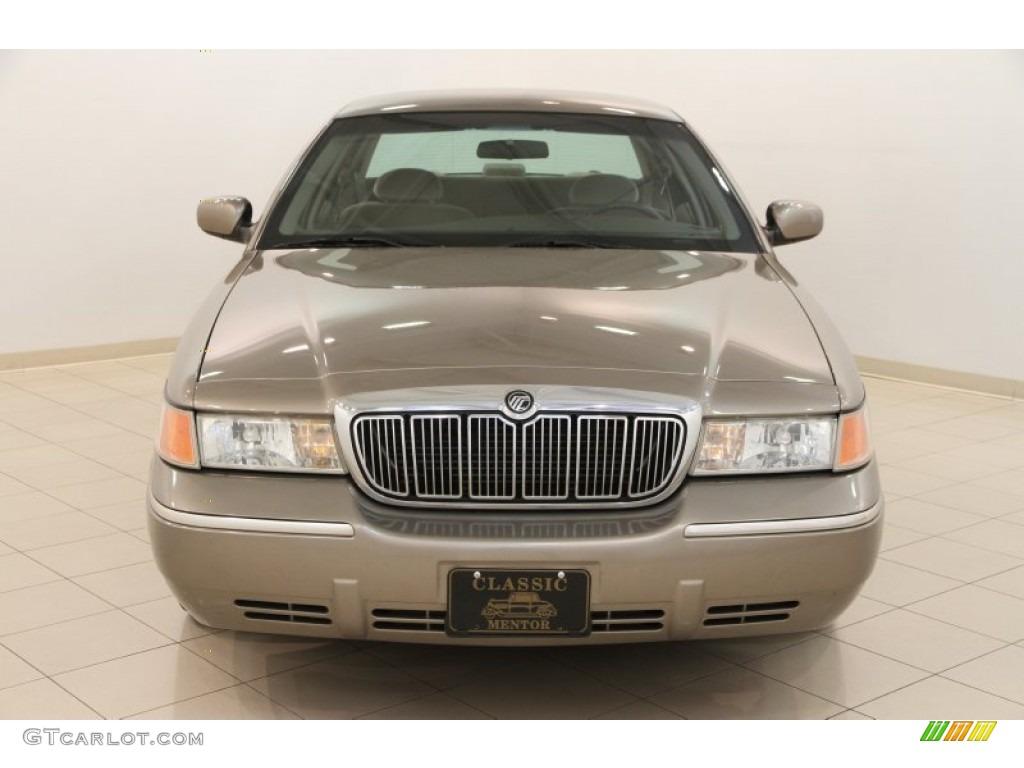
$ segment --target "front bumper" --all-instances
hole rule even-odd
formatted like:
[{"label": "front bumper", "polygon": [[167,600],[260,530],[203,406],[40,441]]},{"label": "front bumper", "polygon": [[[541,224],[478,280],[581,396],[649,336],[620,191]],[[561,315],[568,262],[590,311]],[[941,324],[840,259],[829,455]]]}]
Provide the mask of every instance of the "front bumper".
[{"label": "front bumper", "polygon": [[[451,512],[398,510],[370,502],[346,478],[260,477],[181,471],[154,460],[149,501],[149,525],[157,563],[180,602],[201,623],[220,628],[311,636],[412,642],[496,645],[580,644],[731,637],[801,631],[825,626],[849,604],[871,572],[879,546],[883,505],[874,463],[848,474],[688,481],[680,492],[658,506],[642,510],[595,513]],[[449,571],[464,568],[587,570],[590,575],[591,634],[575,638],[551,636],[449,637],[445,632]]]}]

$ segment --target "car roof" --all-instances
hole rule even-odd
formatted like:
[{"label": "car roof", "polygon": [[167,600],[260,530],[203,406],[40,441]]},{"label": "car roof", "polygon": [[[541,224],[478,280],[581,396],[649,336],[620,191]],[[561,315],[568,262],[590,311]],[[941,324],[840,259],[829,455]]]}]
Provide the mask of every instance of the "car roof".
[{"label": "car roof", "polygon": [[456,90],[395,93],[357,100],[347,105],[335,117],[417,112],[472,111],[507,111],[628,115],[681,122],[681,118],[673,111],[656,103],[616,95],[559,91],[539,91],[496,89],[482,90]]}]

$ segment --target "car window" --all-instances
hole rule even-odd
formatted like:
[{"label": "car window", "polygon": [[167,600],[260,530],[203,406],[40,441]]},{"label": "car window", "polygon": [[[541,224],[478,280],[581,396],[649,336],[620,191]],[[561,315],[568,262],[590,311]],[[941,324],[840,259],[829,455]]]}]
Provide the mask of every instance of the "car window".
[{"label": "car window", "polygon": [[[382,135],[374,151],[367,170],[367,176],[376,177],[395,168],[418,167],[442,174],[480,174],[487,171],[498,172],[501,165],[530,174],[562,175],[588,173],[606,173],[638,178],[642,175],[639,162],[629,137],[624,135],[573,133],[550,130],[522,130],[493,127],[495,128],[421,133],[398,133]],[[494,141],[542,141],[548,149],[548,158],[533,158],[486,159],[478,157],[477,151],[481,143]]]},{"label": "car window", "polygon": [[271,209],[258,246],[262,248],[311,247],[315,245],[536,246],[639,248],[756,252],[760,249],[749,218],[725,178],[696,138],[679,123],[635,117],[576,114],[491,112],[486,113],[451,112],[374,115],[337,119],[316,141]]}]

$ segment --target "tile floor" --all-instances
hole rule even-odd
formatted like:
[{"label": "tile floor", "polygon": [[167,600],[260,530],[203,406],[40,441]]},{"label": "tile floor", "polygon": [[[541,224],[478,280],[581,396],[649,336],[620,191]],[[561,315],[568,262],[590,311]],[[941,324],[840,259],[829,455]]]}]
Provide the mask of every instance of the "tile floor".
[{"label": "tile floor", "polygon": [[861,596],[833,626],[821,631],[760,639],[572,649],[482,649],[317,641],[207,630],[186,617],[161,581],[147,546],[143,499],[154,424],[168,355],[0,373],[0,718],[844,718],[1024,718],[1024,403],[906,383],[868,378],[877,447],[889,504],[881,560]]}]

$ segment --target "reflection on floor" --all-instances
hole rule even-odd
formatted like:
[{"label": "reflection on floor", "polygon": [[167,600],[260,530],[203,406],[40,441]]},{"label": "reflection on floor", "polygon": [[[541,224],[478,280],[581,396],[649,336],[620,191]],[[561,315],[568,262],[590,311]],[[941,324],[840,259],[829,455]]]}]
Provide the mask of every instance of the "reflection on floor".
[{"label": "reflection on floor", "polygon": [[861,596],[833,626],[822,631],[761,639],[589,648],[505,650],[315,641],[207,630],[188,619],[170,595],[152,561],[146,537],[143,497],[153,431],[168,355],[0,373],[0,718],[704,718],[928,718],[1024,719],[1024,402],[868,378],[875,435],[889,505],[882,558]]}]

